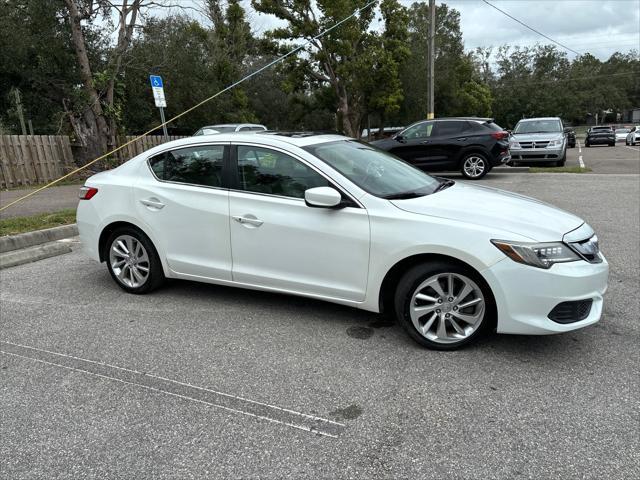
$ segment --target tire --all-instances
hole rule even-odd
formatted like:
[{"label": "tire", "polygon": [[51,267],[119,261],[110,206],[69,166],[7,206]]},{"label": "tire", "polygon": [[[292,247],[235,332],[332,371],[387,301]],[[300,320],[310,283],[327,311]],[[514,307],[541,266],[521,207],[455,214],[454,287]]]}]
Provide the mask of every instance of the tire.
[{"label": "tire", "polygon": [[[123,227],[115,230],[108,239],[105,245],[104,257],[110,274],[115,282],[126,292],[134,294],[144,294],[149,293],[162,285],[165,280],[163,268],[156,250],[150,239],[139,230],[132,227]],[[134,256],[129,255],[134,251]]]},{"label": "tire", "polygon": [[562,158],[555,162],[555,166],[559,167],[563,167],[565,165],[566,161],[566,149],[565,151]]},{"label": "tire", "polygon": [[[420,264],[407,271],[398,284],[395,295],[394,303],[397,320],[407,332],[411,338],[424,347],[437,350],[454,350],[468,345],[474,342],[493,325],[496,317],[495,301],[489,287],[481,276],[470,269],[452,263],[438,262]],[[453,278],[453,295],[449,290],[448,277]],[[458,305],[467,303],[475,301],[472,305],[459,309]],[[430,285],[439,285],[440,293]],[[471,289],[468,293],[464,294],[465,285]],[[424,314],[413,309],[422,307]],[[466,321],[459,316],[464,314]],[[456,295],[465,295],[458,299]],[[419,293],[423,298],[418,297]]]},{"label": "tire", "polygon": [[589,144],[589,142],[585,142],[585,147],[588,148],[592,145]]},{"label": "tire", "polygon": [[471,180],[478,180],[484,177],[489,172],[491,168],[484,154],[476,153],[470,153],[465,155],[460,164],[460,171],[465,178]]},{"label": "tire", "polygon": [[609,146],[611,147],[615,147],[615,143],[610,143]]}]

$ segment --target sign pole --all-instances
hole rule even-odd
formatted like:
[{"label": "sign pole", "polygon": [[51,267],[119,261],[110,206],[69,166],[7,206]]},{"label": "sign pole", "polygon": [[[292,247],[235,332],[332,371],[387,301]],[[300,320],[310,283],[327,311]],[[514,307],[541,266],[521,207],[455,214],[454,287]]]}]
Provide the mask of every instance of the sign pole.
[{"label": "sign pole", "polygon": [[168,136],[167,127],[165,124],[164,108],[163,107],[159,107],[160,113],[161,121],[163,125],[163,130],[165,141],[168,141]]},{"label": "sign pole", "polygon": [[159,108],[161,121],[162,122],[164,137],[165,141],[168,141],[168,135],[167,128],[165,124],[164,108],[166,107],[166,101],[164,93],[162,76],[157,75],[150,75],[149,78],[154,98],[155,106]]}]

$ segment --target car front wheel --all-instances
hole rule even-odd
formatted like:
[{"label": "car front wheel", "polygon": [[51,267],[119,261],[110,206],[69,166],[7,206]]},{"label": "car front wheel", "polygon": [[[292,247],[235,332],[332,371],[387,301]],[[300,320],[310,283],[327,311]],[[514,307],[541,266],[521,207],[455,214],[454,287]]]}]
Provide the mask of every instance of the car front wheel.
[{"label": "car front wheel", "polygon": [[108,269],[115,282],[125,291],[135,294],[143,294],[148,293],[160,286],[165,279],[160,260],[152,243],[146,235],[133,228],[121,228],[112,233],[104,247],[108,249],[105,253]]},{"label": "car front wheel", "polygon": [[476,153],[466,155],[461,164],[461,172],[466,179],[477,180],[483,178],[488,172],[490,168],[486,159],[483,155]]},{"label": "car front wheel", "polygon": [[440,350],[453,350],[471,343],[486,330],[495,314],[495,308],[492,295],[487,285],[476,273],[456,265],[442,262],[418,265],[407,272],[398,285],[395,297],[395,309],[399,322],[412,338],[425,347]]}]

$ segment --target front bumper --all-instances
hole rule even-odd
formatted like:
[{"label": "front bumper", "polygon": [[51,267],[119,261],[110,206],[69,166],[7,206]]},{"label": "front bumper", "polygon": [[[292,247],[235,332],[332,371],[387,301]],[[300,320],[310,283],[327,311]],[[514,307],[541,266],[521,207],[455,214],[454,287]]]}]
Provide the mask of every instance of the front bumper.
[{"label": "front bumper", "polygon": [[543,148],[535,149],[515,149],[511,148],[511,160],[516,161],[525,161],[530,162],[541,161],[558,160],[562,158],[564,153],[564,148],[552,149]]},{"label": "front bumper", "polygon": [[[577,329],[599,322],[603,308],[603,296],[607,289],[609,266],[603,256],[603,263],[593,264],[583,261],[556,264],[547,270],[520,264],[505,258],[482,273],[489,284],[495,297],[498,313],[497,333],[538,335],[560,333]],[[585,319],[569,323],[557,323],[547,316],[560,302],[592,299],[591,309]]]}]

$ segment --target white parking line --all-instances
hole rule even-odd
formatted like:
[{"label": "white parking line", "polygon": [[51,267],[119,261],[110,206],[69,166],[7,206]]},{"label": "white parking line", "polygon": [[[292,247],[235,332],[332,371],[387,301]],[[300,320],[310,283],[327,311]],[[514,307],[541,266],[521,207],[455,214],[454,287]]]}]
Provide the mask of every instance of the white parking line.
[{"label": "white parking line", "polygon": [[218,408],[226,411],[260,419],[316,434],[333,438],[337,438],[344,429],[345,425],[331,420],[272,405],[162,377],[126,368],[24,345],[4,341],[0,341],[0,353],[31,360],[52,366],[75,371],[153,391]]},{"label": "white parking line", "polygon": [[628,146],[626,145],[623,147],[630,149],[634,151],[639,151],[640,153],[640,148],[636,148],[632,146]]},{"label": "white parking line", "polygon": [[581,168],[585,168],[585,166],[582,155],[579,155],[578,160]]},{"label": "white parking line", "polygon": [[582,151],[582,149],[579,141],[577,142],[579,153],[583,152]]}]

